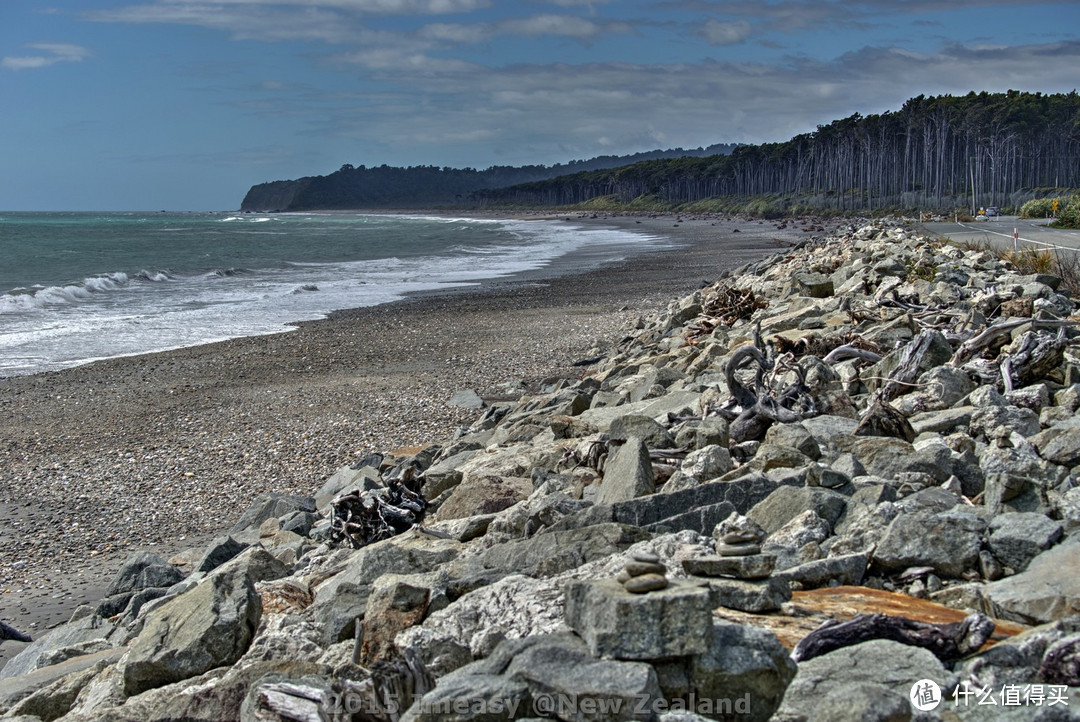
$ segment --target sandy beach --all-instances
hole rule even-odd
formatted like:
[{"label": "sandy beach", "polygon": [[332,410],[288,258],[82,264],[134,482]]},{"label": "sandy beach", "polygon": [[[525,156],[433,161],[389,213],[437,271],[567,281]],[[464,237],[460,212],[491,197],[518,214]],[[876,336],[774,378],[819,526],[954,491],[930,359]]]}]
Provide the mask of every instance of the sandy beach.
[{"label": "sandy beach", "polygon": [[[336,313],[329,319],[303,324],[290,332],[98,362],[59,372],[0,380],[0,615],[1,619],[34,636],[67,619],[78,604],[99,599],[115,568],[134,550],[149,549],[168,555],[226,530],[255,495],[269,491],[311,494],[338,468],[368,453],[441,441],[477,414],[445,403],[456,390],[471,388],[488,397],[505,396],[509,389],[532,389],[541,378],[582,373],[572,363],[603,352],[624,336],[634,319],[749,261],[770,255],[814,234],[804,224],[664,216],[579,218],[573,220],[669,237],[681,246],[589,272],[545,277],[574,270],[574,259],[528,276],[488,284],[478,289],[427,295],[391,304]],[[0,651],[0,666],[23,646],[6,641]]]}]

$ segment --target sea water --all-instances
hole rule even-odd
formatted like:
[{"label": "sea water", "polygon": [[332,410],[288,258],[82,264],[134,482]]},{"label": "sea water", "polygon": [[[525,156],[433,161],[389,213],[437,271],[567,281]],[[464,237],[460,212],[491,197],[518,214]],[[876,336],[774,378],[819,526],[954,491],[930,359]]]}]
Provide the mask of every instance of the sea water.
[{"label": "sea water", "polygon": [[662,240],[638,234],[556,221],[495,220],[367,214],[79,213],[0,213],[0,378],[68,367],[98,359],[171,349],[232,338],[285,331],[291,322],[317,319],[334,310],[374,305],[399,299],[409,292],[459,286],[544,268],[568,254],[586,260],[575,267],[595,266],[639,250],[662,245]]}]

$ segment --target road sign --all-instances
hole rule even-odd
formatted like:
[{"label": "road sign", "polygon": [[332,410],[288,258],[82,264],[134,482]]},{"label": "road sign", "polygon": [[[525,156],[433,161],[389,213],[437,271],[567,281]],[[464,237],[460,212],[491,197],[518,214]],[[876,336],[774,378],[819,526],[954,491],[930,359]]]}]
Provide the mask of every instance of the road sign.
[{"label": "road sign", "polygon": [[1051,206],[1053,211],[1055,212],[1058,210],[1059,204],[1059,200],[1055,199],[1052,202]]},{"label": "road sign", "polygon": [[1018,232],[1016,228],[1014,228],[1013,238],[1014,242],[1014,252],[1016,252],[1018,248]]}]

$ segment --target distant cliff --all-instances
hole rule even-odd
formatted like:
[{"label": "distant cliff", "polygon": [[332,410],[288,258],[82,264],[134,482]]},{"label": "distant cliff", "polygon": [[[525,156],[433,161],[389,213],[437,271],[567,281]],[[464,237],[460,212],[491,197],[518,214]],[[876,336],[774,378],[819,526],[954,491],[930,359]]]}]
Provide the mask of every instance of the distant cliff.
[{"label": "distant cliff", "polygon": [[291,211],[402,207],[427,207],[468,204],[473,193],[550,179],[567,174],[618,167],[645,160],[686,157],[700,157],[729,153],[737,146],[722,144],[706,148],[658,150],[626,156],[605,156],[550,166],[539,165],[518,167],[496,166],[483,170],[429,166],[393,167],[385,165],[374,167],[343,165],[339,170],[324,176],[311,176],[293,180],[281,180],[254,185],[248,192],[240,206],[243,211]]}]

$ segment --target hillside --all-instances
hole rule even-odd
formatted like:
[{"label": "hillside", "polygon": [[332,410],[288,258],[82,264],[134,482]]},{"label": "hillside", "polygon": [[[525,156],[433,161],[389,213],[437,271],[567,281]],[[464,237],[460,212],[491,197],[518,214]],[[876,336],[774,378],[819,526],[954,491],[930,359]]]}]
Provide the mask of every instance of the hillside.
[{"label": "hillside", "polygon": [[706,148],[657,150],[624,156],[602,156],[550,166],[536,165],[519,167],[493,166],[483,170],[429,166],[393,167],[386,165],[375,167],[344,165],[337,171],[324,176],[313,176],[292,180],[282,180],[254,185],[242,201],[241,211],[288,211],[404,207],[428,207],[466,204],[474,192],[549,179],[568,174],[589,172],[651,160],[709,156],[731,152],[736,145],[717,144]]},{"label": "hillside", "polygon": [[899,111],[866,116],[855,114],[780,143],[740,146],[727,156],[649,160],[621,168],[581,172],[553,179],[475,193],[472,200],[480,206],[515,205],[563,206],[603,199],[610,205],[631,204],[645,208],[710,207],[709,199],[759,198],[766,213],[811,210],[945,209],[986,206],[1015,207],[1046,189],[1080,187],[1080,94],[1046,94],[1011,91],[1002,94],[970,93],[965,96],[916,97],[907,101]]}]

